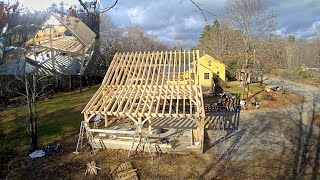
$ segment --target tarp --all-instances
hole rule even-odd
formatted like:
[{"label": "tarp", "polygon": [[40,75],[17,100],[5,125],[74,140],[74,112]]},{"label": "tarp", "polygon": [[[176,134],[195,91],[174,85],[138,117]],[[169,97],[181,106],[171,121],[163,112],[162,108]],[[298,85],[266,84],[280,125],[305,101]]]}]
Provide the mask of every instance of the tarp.
[{"label": "tarp", "polygon": [[29,155],[30,158],[35,159],[33,158],[43,157],[45,154],[46,153],[42,150],[37,150],[35,151],[30,154]]}]

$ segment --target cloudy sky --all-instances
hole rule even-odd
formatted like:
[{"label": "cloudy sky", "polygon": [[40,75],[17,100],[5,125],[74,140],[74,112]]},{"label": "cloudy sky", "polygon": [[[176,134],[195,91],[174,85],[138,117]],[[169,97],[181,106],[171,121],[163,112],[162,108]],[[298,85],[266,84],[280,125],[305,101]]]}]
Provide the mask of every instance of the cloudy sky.
[{"label": "cloudy sky", "polygon": [[[107,13],[110,16],[114,23],[120,26],[129,26],[135,24],[139,24],[147,32],[156,36],[166,42],[170,42],[176,39],[182,38],[186,40],[190,46],[195,45],[204,26],[206,24],[201,14],[194,5],[193,6],[189,0],[120,0],[116,7]],[[320,0],[268,0],[269,4],[269,8],[275,8],[279,13],[277,30],[276,33],[283,34],[293,33],[299,38],[310,38],[320,33]],[[226,0],[195,0],[194,1],[200,3],[202,8],[216,15],[205,14],[211,24],[215,18],[221,18]]]},{"label": "cloudy sky", "polygon": [[[190,47],[196,44],[200,34],[202,32],[203,28],[206,23],[197,8],[188,0],[119,0],[118,5],[107,13],[115,24],[119,26],[124,27],[138,24],[148,33],[156,36],[166,43],[172,42],[176,39],[184,39]],[[269,8],[275,8],[279,13],[277,30],[276,33],[284,35],[292,33],[299,38],[309,38],[320,34],[320,0],[266,0],[269,4]],[[215,17],[207,13],[206,16],[210,24],[217,18],[221,18],[221,17],[226,0],[193,0],[198,3],[199,3],[202,8],[216,15]],[[20,0],[25,6],[37,9],[44,9],[53,2],[59,3],[61,0]],[[102,0],[103,6],[107,6],[111,4],[110,0]],[[67,4],[77,3],[77,0],[64,0]]]}]

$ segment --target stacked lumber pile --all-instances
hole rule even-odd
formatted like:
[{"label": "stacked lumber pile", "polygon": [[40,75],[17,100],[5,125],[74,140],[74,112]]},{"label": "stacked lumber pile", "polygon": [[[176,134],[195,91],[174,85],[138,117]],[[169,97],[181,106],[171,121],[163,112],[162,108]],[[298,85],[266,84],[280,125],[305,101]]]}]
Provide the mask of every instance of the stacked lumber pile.
[{"label": "stacked lumber pile", "polygon": [[118,180],[138,180],[137,174],[136,172],[137,170],[133,168],[131,162],[124,162],[119,165],[115,165],[111,167],[111,171],[110,173],[113,178],[113,179]]}]

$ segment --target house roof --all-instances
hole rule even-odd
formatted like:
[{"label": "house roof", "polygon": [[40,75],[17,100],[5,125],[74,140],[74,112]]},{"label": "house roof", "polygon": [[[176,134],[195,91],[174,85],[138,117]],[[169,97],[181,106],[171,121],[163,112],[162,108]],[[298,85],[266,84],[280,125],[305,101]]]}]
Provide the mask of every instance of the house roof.
[{"label": "house roof", "polygon": [[320,63],[318,64],[306,64],[304,63],[300,66],[310,68],[320,68]]},{"label": "house roof", "polygon": [[200,58],[200,64],[203,59],[204,59],[208,61],[208,60],[212,61],[216,61],[215,62],[225,66],[225,64],[219,61],[211,56],[207,54],[206,54],[201,57]]},{"label": "house roof", "polygon": [[[103,114],[119,116],[124,116],[136,118],[141,117],[160,117],[183,118],[200,118],[205,117],[205,113],[203,104],[202,89],[199,83],[199,51],[178,52],[174,51],[164,52],[160,52],[128,53],[117,53],[114,57],[102,83],[100,87],[85,107],[82,112],[86,114]],[[173,67],[180,67],[182,63],[186,65],[190,68],[192,62],[198,62],[194,65],[196,69],[195,77],[198,78],[198,81],[192,81],[191,78],[186,78],[181,72],[170,77],[171,71],[167,70]],[[180,83],[181,76],[187,84]],[[169,82],[173,79],[176,79],[176,83],[172,84]]]}]

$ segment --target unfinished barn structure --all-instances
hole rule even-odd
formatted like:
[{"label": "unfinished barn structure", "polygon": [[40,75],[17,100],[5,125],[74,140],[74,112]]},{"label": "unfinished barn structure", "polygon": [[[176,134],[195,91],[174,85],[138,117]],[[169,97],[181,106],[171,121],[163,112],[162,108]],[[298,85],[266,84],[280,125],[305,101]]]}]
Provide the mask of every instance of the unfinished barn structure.
[{"label": "unfinished barn structure", "polygon": [[[170,123],[177,122],[189,122],[194,123],[195,128],[188,130],[187,134],[181,134],[185,139],[180,142],[181,151],[188,149],[202,151],[204,141],[205,115],[201,84],[199,80],[199,50],[193,51],[180,51],[120,53],[116,54],[108,70],[100,87],[82,111],[84,115],[83,128],[87,133],[87,137],[91,145],[95,148],[133,149],[138,147],[142,141],[150,147],[155,149],[170,150],[174,149],[173,145],[169,142],[159,145],[157,137],[166,137],[159,134],[155,134],[155,130],[160,131],[153,126],[154,122],[165,119],[168,130],[170,132]],[[183,75],[187,69],[193,69],[188,76]],[[176,134],[180,131],[176,131],[171,134]],[[79,141],[81,132],[80,130]]]},{"label": "unfinished barn structure", "polygon": [[41,27],[31,39],[26,42],[24,46],[26,47],[28,53],[27,53],[26,57],[41,66],[58,74],[72,74],[74,75],[83,73],[88,62],[91,58],[94,49],[94,45],[96,34],[78,18],[66,15],[56,14],[52,14],[41,26]]}]

